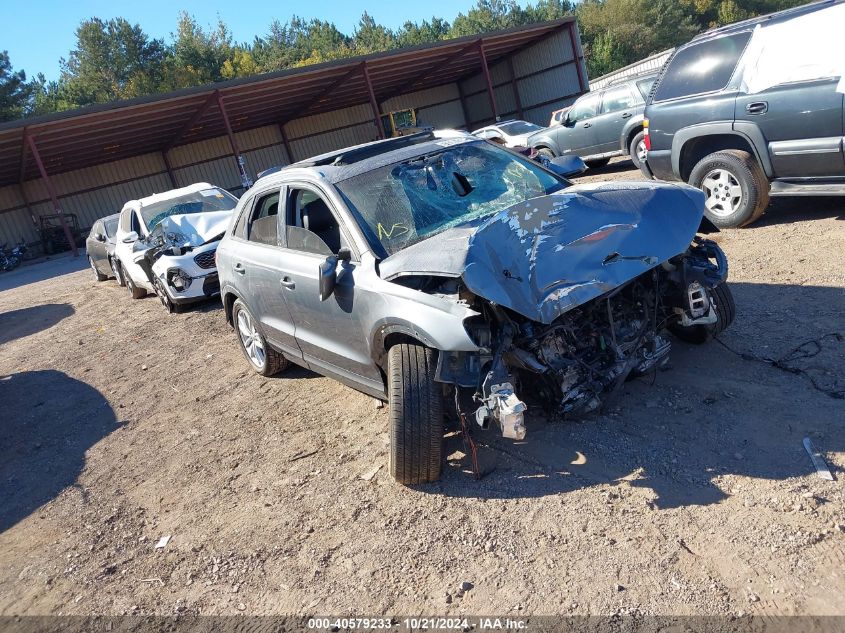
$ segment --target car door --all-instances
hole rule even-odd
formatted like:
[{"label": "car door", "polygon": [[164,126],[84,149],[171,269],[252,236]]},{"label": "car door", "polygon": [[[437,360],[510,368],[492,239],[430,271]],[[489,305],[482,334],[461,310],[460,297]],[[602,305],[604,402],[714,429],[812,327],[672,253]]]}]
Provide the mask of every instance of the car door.
[{"label": "car door", "polygon": [[133,260],[133,249],[135,241],[125,241],[130,233],[134,231],[140,238],[144,237],[141,223],[137,215],[137,210],[131,207],[126,207],[121,211],[116,239],[115,253],[123,268],[136,284],[146,287],[150,285],[145,272]]},{"label": "car door", "polygon": [[600,101],[600,93],[591,93],[578,100],[566,114],[561,126],[555,128],[553,132],[556,138],[561,155],[574,154],[580,156],[588,156],[595,153],[594,149],[597,144],[595,130],[593,125],[599,111]]},{"label": "car door", "polygon": [[840,81],[837,77],[781,84],[754,94],[741,93],[737,96],[735,108],[736,120],[755,124],[762,132],[769,152],[775,177],[781,178],[798,177],[845,177],[845,156],[843,150],[843,93],[836,90]]},{"label": "car door", "polygon": [[244,209],[233,230],[232,238],[236,245],[229,260],[236,283],[248,308],[260,324],[265,337],[273,347],[295,358],[301,358],[302,354],[295,340],[293,319],[287,304],[283,287],[279,284],[281,263],[285,255],[279,240],[281,188],[278,185],[255,192],[244,205]]},{"label": "car door", "polygon": [[596,136],[596,146],[593,153],[608,153],[620,150],[620,139],[624,127],[628,119],[642,112],[644,105],[641,99],[637,98],[627,83],[607,88],[603,93],[600,113],[595,119],[593,125]]},{"label": "car door", "polygon": [[100,273],[109,274],[110,272],[102,265],[107,256],[105,250],[104,231],[101,220],[99,220],[94,223],[86,240],[86,250],[91,261],[95,267]]},{"label": "car door", "polygon": [[[383,389],[381,374],[370,355],[367,337],[359,311],[368,303],[362,300],[363,289],[355,287],[360,266],[358,254],[329,195],[317,186],[306,183],[288,183],[286,199],[284,256],[280,258],[279,273],[276,283],[284,289],[286,300],[294,321],[296,340],[307,363],[319,371],[337,374],[350,380]],[[321,302],[319,294],[319,266],[330,255],[335,254],[342,248],[350,249],[351,261],[338,263],[336,289],[327,300]]]}]

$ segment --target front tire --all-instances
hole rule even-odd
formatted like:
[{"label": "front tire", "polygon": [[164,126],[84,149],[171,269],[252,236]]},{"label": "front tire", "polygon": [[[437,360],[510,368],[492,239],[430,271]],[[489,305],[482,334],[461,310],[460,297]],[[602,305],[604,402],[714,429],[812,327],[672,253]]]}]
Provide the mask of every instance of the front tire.
[{"label": "front tire", "polygon": [[239,346],[253,370],[263,376],[268,377],[278,374],[288,367],[289,361],[280,353],[270,347],[260,330],[257,322],[244,303],[239,299],[234,302],[232,310],[232,318],[238,339]]},{"label": "front tire", "polygon": [[730,326],[736,315],[736,305],[731,291],[727,283],[723,282],[714,288],[708,291],[709,298],[714,307],[717,319],[715,323],[708,325],[697,325],[689,327],[674,326],[671,331],[680,339],[688,343],[701,344],[720,334]]},{"label": "front tire", "polygon": [[764,172],[755,159],[747,152],[739,150],[724,150],[708,155],[696,164],[689,177],[689,184],[702,190],[705,195],[705,214],[710,221],[719,228],[730,228],[746,226],[757,220],[764,212],[769,202],[769,184]]},{"label": "front tire", "polygon": [[643,131],[641,131],[635,135],[629,146],[629,153],[631,160],[635,167],[641,171],[643,171],[643,165],[647,159],[647,152],[644,139],[645,135]]},{"label": "front tire", "polygon": [[388,390],[390,433],[390,447],[389,468],[391,474],[397,482],[407,485],[433,482],[440,478],[443,435],[443,417],[442,388],[434,379],[436,364],[436,352],[423,346],[411,344],[397,344],[388,350]]},{"label": "front tire", "polygon": [[555,153],[551,149],[544,147],[542,147],[536,150],[541,157],[544,157],[550,160],[556,157]]},{"label": "front tire", "polygon": [[92,258],[89,256],[88,258],[89,264],[94,274],[96,281],[99,282],[105,281],[107,279],[107,275],[102,274],[97,268]]},{"label": "front tire", "polygon": [[147,293],[145,289],[137,286],[123,265],[121,265],[122,276],[126,283],[126,286],[129,291],[131,298],[134,300],[143,298]]}]

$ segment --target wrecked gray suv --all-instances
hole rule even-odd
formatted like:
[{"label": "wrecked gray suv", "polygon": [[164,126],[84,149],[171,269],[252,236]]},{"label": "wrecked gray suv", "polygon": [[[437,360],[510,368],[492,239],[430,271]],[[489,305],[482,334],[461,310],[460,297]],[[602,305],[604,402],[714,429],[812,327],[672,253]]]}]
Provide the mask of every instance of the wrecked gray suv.
[{"label": "wrecked gray suv", "polygon": [[703,213],[703,194],[690,186],[647,182],[571,186],[564,172],[584,169],[578,157],[557,158],[545,167],[487,141],[465,137],[443,139],[426,132],[349,148],[290,165],[261,177],[239,202],[232,225],[218,247],[217,262],[225,311],[250,366],[262,375],[273,375],[294,362],[390,403],[390,473],[403,484],[435,481],[440,475],[444,414],[498,426],[506,438],[523,439],[526,402],[570,417],[593,411],[627,379],[652,372],[667,361],[672,341],[667,331],[697,341],[728,326],[735,311],[725,280],[728,265],[718,245],[696,236]]}]

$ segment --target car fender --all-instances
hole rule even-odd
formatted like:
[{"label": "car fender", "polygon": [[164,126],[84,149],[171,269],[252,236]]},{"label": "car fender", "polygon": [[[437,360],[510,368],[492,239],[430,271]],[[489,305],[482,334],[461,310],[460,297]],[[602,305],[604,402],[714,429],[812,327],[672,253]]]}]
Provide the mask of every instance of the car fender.
[{"label": "car fender", "polygon": [[[536,149],[542,147],[547,147],[553,151],[557,157],[561,155],[560,147],[555,137],[558,135],[545,132],[539,132],[528,139],[531,148]],[[556,129],[552,132],[557,132],[560,130]]]},{"label": "car fender", "polygon": [[643,127],[644,115],[641,113],[630,117],[624,126],[620,135],[620,148],[625,156],[629,154],[629,139],[632,135],[633,130]]},{"label": "car fender", "polygon": [[682,149],[688,141],[705,136],[730,135],[743,138],[752,148],[759,163],[768,177],[772,176],[773,172],[770,159],[767,151],[760,152],[760,147],[765,148],[766,144],[762,132],[756,124],[743,121],[717,121],[698,124],[682,128],[673,135],[671,154],[672,170],[675,175],[680,177],[680,158]]}]

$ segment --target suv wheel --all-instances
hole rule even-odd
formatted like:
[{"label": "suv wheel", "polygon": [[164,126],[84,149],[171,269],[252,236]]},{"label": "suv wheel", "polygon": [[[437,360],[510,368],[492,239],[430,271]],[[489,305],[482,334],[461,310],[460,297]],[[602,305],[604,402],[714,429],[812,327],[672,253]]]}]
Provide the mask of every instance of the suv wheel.
[{"label": "suv wheel", "polygon": [[238,337],[239,346],[255,372],[263,376],[269,377],[279,373],[288,367],[289,361],[280,353],[268,346],[264,337],[255,319],[241,300],[235,300],[232,311],[232,317]]},{"label": "suv wheel", "polygon": [[629,155],[635,167],[641,170],[647,158],[647,152],[645,142],[645,135],[643,131],[641,131],[634,136],[629,146]]},{"label": "suv wheel", "polygon": [[122,276],[125,281],[131,297],[133,299],[138,299],[143,298],[147,294],[145,289],[137,287],[135,283],[125,268],[121,265]]},{"label": "suv wheel", "polygon": [[741,227],[756,221],[764,212],[768,204],[768,181],[762,169],[753,157],[747,152],[739,150],[725,150],[708,155],[696,164],[690,175],[689,184],[701,189],[705,195],[705,214],[714,225],[721,228]]},{"label": "suv wheel", "polygon": [[551,160],[556,157],[553,151],[548,148],[542,147],[537,150],[539,155],[547,158]]},{"label": "suv wheel", "polygon": [[410,344],[399,344],[390,348],[388,355],[388,388],[390,431],[390,472],[397,482],[410,485],[436,481],[440,477],[443,434],[442,388],[434,379],[436,364],[436,351],[421,346]]}]

